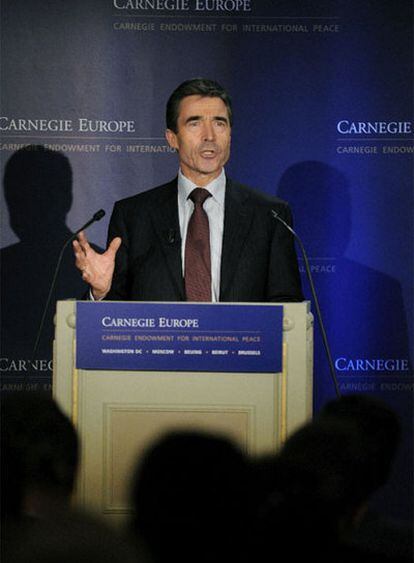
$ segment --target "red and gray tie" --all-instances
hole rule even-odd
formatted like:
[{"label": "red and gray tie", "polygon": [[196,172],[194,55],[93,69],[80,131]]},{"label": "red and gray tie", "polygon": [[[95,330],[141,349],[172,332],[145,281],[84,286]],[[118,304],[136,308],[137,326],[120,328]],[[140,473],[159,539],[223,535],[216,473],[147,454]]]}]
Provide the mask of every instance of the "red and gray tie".
[{"label": "red and gray tie", "polygon": [[185,249],[185,283],[186,297],[187,301],[211,301],[211,260],[210,247],[209,224],[208,217],[203,207],[204,201],[212,195],[207,189],[197,187],[191,192],[189,197],[194,203],[194,209],[188,225]]}]

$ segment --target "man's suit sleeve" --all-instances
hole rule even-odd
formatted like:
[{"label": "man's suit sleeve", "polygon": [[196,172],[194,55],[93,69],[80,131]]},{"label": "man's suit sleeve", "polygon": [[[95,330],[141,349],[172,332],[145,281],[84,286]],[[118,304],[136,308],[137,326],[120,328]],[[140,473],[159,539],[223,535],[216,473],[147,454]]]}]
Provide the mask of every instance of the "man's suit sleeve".
[{"label": "man's suit sleeve", "polygon": [[130,284],[128,272],[128,263],[129,243],[130,237],[128,225],[128,218],[125,212],[122,208],[121,202],[116,202],[110,220],[108,231],[108,244],[116,237],[121,237],[122,243],[116,254],[114,274],[110,291],[105,299],[108,300],[126,300],[130,299]]}]

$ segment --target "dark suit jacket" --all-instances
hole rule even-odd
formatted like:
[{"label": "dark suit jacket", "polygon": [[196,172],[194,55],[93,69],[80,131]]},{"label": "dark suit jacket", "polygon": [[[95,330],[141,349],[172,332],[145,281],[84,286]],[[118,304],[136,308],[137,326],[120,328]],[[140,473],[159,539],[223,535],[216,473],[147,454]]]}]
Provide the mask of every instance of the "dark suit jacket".
[{"label": "dark suit jacket", "polygon": [[[287,204],[279,199],[266,196],[247,187],[227,179],[221,269],[220,301],[233,302],[302,301],[303,299],[295,249],[292,235],[271,215],[271,209],[275,209],[287,223],[291,223],[291,215]],[[109,227],[108,241],[119,235],[123,242],[117,254],[115,272],[111,290],[106,299],[111,300],[166,301],[185,301],[184,281],[182,274],[181,245],[177,198],[177,179],[169,183],[120,201],[115,204]]]}]

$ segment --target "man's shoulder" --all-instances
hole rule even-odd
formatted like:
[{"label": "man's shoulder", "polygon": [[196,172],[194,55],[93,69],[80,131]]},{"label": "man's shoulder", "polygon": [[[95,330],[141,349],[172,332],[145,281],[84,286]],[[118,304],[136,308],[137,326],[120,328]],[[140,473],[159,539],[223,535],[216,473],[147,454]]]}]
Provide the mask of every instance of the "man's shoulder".
[{"label": "man's shoulder", "polygon": [[172,197],[176,194],[177,180],[176,178],[173,180],[168,182],[128,197],[122,199],[115,202],[115,207],[119,209],[128,209],[145,206],[146,205],[157,205],[158,202],[168,197]]},{"label": "man's shoulder", "polygon": [[264,192],[260,190],[233,180],[228,178],[227,183],[229,195],[239,200],[241,204],[253,205],[274,208],[272,207],[284,208],[288,206],[288,203],[284,200],[276,196]]}]

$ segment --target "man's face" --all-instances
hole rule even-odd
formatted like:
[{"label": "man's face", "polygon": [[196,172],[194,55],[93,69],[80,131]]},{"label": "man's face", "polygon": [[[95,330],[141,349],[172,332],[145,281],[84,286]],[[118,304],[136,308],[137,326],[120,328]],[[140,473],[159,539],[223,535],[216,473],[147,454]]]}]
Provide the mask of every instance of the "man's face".
[{"label": "man's face", "polygon": [[219,97],[205,97],[197,95],[184,97],[180,104],[177,125],[177,134],[167,128],[166,137],[169,145],[178,151],[181,170],[185,176],[199,186],[205,186],[219,175],[230,154],[231,130],[227,108],[224,102]]}]

